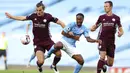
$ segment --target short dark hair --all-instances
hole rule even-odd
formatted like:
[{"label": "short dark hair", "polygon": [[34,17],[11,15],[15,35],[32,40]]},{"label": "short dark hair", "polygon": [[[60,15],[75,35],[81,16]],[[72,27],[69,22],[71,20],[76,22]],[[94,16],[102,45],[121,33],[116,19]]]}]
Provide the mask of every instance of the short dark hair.
[{"label": "short dark hair", "polygon": [[84,19],[84,14],[83,13],[80,13],[76,14],[76,17],[79,15],[83,17]]},{"label": "short dark hair", "polygon": [[103,3],[109,3],[112,8],[113,6],[113,2],[111,1],[106,1]]},{"label": "short dark hair", "polygon": [[36,4],[36,7],[38,7],[42,6],[43,10],[45,9],[45,6],[42,2],[41,0],[40,2]]}]

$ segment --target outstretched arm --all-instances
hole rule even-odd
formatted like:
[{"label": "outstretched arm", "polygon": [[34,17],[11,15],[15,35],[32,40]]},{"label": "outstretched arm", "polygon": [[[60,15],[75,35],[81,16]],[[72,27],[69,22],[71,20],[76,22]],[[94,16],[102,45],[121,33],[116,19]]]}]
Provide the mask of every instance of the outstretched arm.
[{"label": "outstretched arm", "polygon": [[94,25],[89,29],[92,31],[92,32],[96,30],[98,27],[96,24]]},{"label": "outstretched arm", "polygon": [[23,21],[26,20],[26,16],[14,16],[6,12],[5,15],[9,18],[11,19]]},{"label": "outstretched arm", "polygon": [[101,17],[100,15],[96,23],[95,22],[95,26],[94,24],[90,29],[92,32],[96,30],[101,24]]},{"label": "outstretched arm", "polygon": [[62,20],[59,20],[55,23],[59,24],[63,29],[65,26],[64,22],[60,21]]},{"label": "outstretched arm", "polygon": [[86,37],[86,39],[88,42],[95,43],[101,43],[103,41],[99,40],[93,39],[89,37]]},{"label": "outstretched arm", "polygon": [[73,35],[72,32],[69,32],[67,33],[63,31],[62,32],[61,34],[69,38],[70,38],[74,39],[78,41],[80,37],[80,36]]}]

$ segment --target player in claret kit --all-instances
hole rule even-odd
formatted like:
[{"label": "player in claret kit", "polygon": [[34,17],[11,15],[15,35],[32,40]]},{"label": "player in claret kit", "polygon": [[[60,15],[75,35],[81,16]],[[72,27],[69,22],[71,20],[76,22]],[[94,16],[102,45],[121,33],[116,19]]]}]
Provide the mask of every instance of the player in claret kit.
[{"label": "player in claret kit", "polygon": [[[44,56],[45,50],[49,50],[50,48],[54,48],[58,49],[62,48],[62,43],[60,42],[58,42],[54,44],[55,43],[51,40],[50,36],[49,27],[49,23],[52,22],[56,23],[60,25],[61,25],[62,29],[65,25],[65,24],[57,18],[52,16],[51,14],[44,12],[45,8],[44,4],[42,2],[41,0],[40,2],[36,4],[36,12],[35,12],[28,16],[14,16],[6,12],[5,14],[7,17],[12,19],[24,21],[25,20],[31,20],[33,23],[33,31],[32,29],[34,37],[33,42],[34,42],[35,54],[37,58],[37,65],[39,69],[39,72],[41,73],[42,71],[42,66],[44,62]],[[52,63],[51,68],[53,68],[53,71],[54,69],[56,73],[58,73],[58,71],[56,67],[56,64],[60,61],[61,55],[61,51],[59,50],[58,50],[53,53],[57,56],[54,57],[53,65]]]},{"label": "player in claret kit", "polygon": [[[101,71],[102,69],[104,73],[108,70],[107,69],[106,65],[110,67],[113,66],[114,59],[115,49],[116,45],[115,47],[115,36],[117,26],[118,28],[118,37],[121,37],[123,35],[123,31],[122,26],[120,21],[120,17],[115,14],[112,13],[112,9],[113,5],[112,1],[108,1],[104,2],[104,9],[106,13],[107,14],[100,15],[95,25],[92,26],[91,31],[95,31],[101,24],[101,29],[100,29],[98,38],[102,41],[101,45],[100,43],[98,47],[99,49],[100,58],[97,65],[97,73],[101,73]],[[105,58],[107,55],[107,60],[105,60]]]}]

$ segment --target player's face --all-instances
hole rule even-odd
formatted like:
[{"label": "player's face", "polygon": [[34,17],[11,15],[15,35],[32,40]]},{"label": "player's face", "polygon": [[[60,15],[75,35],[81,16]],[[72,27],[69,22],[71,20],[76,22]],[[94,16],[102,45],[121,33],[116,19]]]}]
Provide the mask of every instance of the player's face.
[{"label": "player's face", "polygon": [[38,7],[36,8],[36,12],[38,16],[42,16],[44,12],[43,8],[42,7],[41,5],[40,7]]},{"label": "player's face", "polygon": [[78,26],[81,26],[83,22],[84,18],[82,16],[78,15],[77,17],[76,15],[76,21]]},{"label": "player's face", "polygon": [[109,3],[104,3],[104,9],[106,13],[110,12],[112,9],[112,8]]}]

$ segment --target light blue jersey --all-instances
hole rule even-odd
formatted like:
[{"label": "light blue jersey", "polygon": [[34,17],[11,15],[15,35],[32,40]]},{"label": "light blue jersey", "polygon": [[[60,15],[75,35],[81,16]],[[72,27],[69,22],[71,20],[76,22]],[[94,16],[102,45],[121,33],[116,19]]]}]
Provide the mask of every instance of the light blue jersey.
[{"label": "light blue jersey", "polygon": [[[62,30],[66,33],[71,32],[73,32],[74,36],[75,35],[81,36],[83,33],[84,37],[89,37],[89,33],[88,32],[89,30],[83,25],[80,27],[77,26],[76,22],[73,22],[69,24]],[[65,36],[61,37],[67,42],[73,46],[76,47],[75,42],[76,44],[76,40],[71,38],[69,38]]]}]

